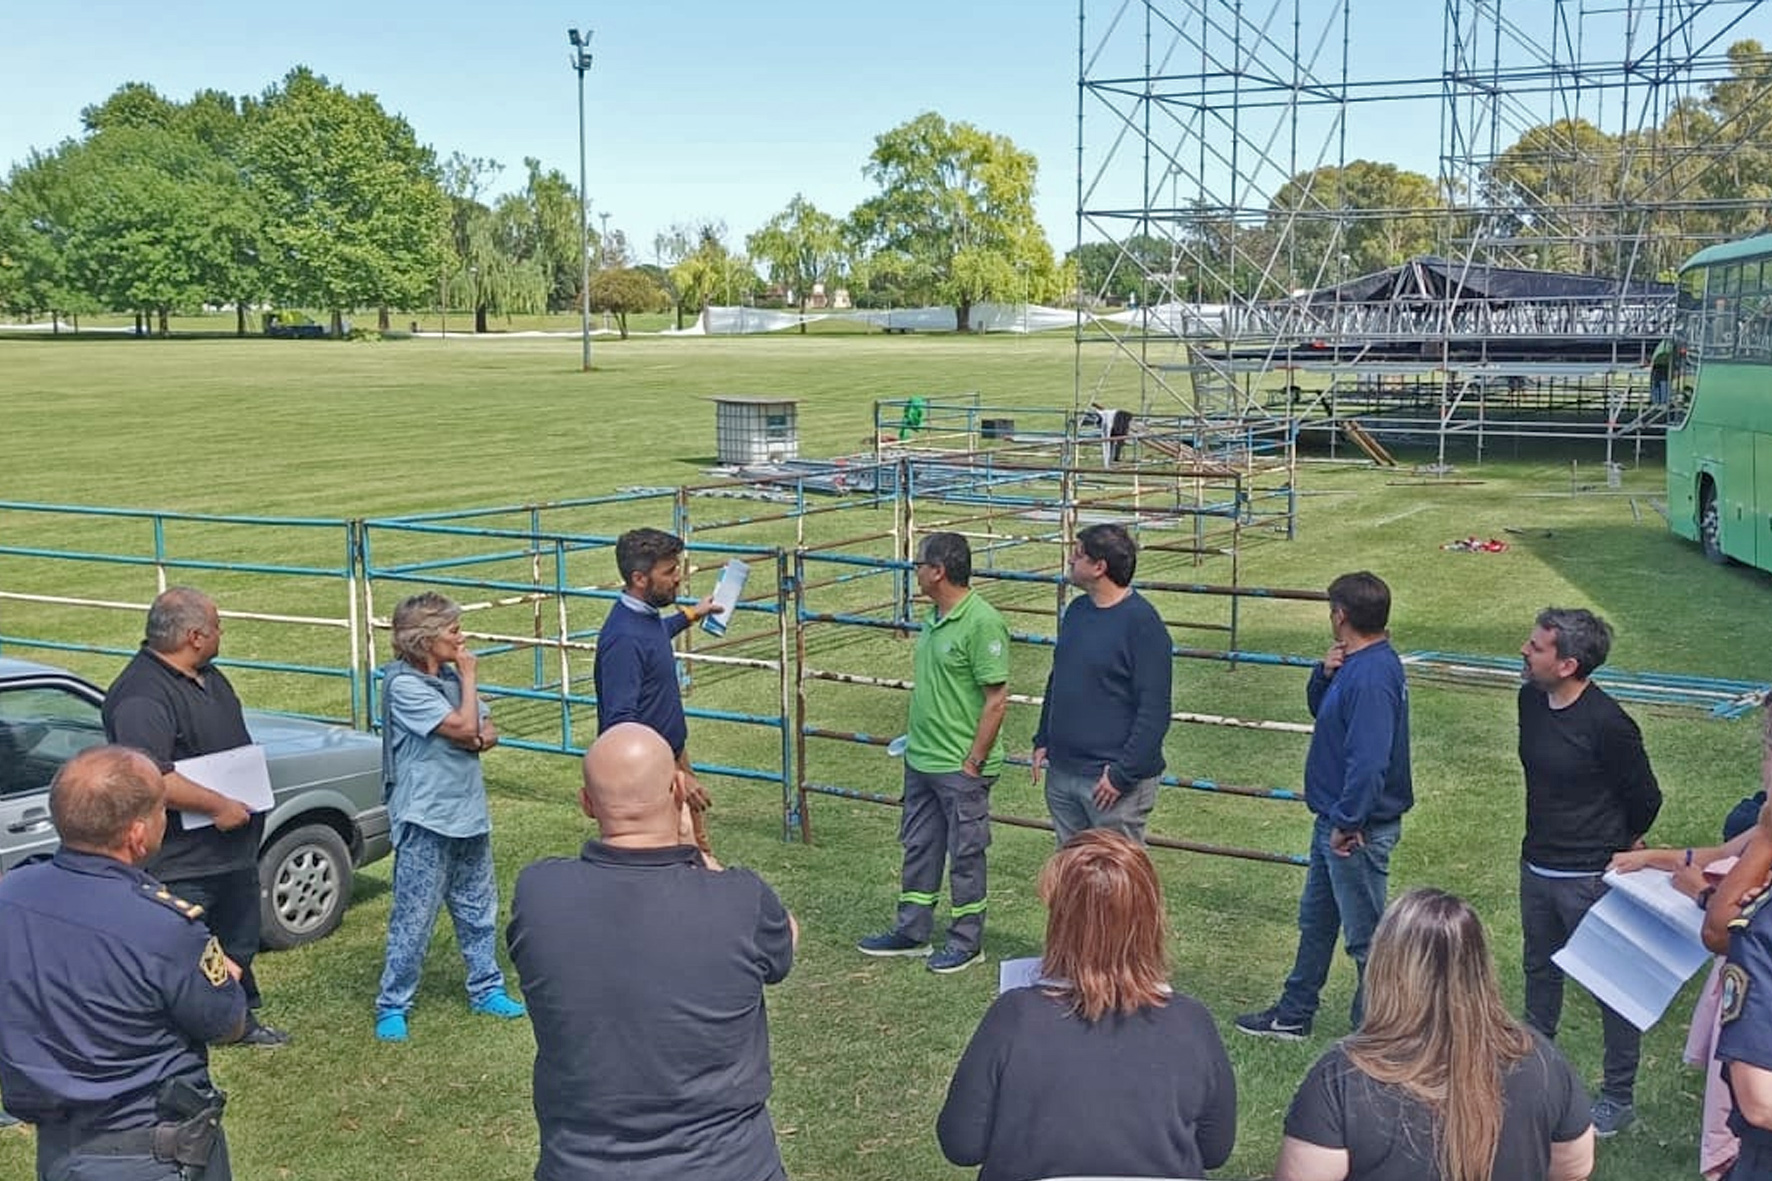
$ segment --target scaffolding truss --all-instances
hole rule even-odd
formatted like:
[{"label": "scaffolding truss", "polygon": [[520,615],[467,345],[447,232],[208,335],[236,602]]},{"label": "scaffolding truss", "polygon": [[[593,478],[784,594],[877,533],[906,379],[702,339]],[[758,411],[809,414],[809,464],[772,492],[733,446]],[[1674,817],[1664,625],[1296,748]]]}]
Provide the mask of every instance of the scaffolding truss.
[{"label": "scaffolding truss", "polygon": [[[1772,138],[1772,60],[1740,45],[1765,30],[1765,0],[1443,0],[1441,71],[1357,67],[1353,45],[1373,41],[1393,6],[1373,0],[1079,0],[1077,242],[1112,242],[1113,264],[1089,300],[1131,299],[1147,311],[1124,322],[1087,319],[1079,329],[1076,405],[1097,401],[1211,420],[1279,419],[1336,437],[1355,413],[1371,434],[1446,446],[1501,436],[1603,440],[1610,461],[1615,443],[1640,447],[1665,431],[1667,394],[1655,362],[1672,320],[1671,268],[1704,244],[1764,227],[1765,197],[1731,180],[1731,147]],[[1423,182],[1349,157],[1350,132],[1373,123],[1399,129],[1390,163],[1435,174]],[[1406,383],[1408,398],[1384,397],[1385,381]]]}]

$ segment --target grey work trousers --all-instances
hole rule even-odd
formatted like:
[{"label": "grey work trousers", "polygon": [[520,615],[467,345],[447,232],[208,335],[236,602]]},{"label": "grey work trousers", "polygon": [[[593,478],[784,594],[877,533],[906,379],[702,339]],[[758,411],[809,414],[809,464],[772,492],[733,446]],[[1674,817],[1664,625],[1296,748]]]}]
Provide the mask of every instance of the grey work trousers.
[{"label": "grey work trousers", "polygon": [[980,950],[987,898],[986,851],[990,843],[989,792],[995,778],[976,778],[961,772],[933,773],[919,772],[907,764],[904,769],[904,797],[900,834],[904,857],[895,930],[916,942],[928,942],[933,930],[934,907],[941,885],[944,859],[948,869],[952,919],[947,944],[970,953]]}]

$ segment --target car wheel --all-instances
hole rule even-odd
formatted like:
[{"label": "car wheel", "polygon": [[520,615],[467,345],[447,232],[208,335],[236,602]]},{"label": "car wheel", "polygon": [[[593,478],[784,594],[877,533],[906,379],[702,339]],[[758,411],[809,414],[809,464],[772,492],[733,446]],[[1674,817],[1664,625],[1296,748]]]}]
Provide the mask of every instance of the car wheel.
[{"label": "car wheel", "polygon": [[258,866],[261,886],[261,943],[265,948],[282,950],[308,943],[328,935],[339,926],[351,896],[353,868],[348,845],[331,826],[316,823],[296,828],[279,836],[262,852]]},{"label": "car wheel", "polygon": [[1702,486],[1700,494],[1699,533],[1704,554],[1707,560],[1715,564],[1725,565],[1730,562],[1722,547],[1720,535],[1720,513],[1714,483],[1707,478]]}]

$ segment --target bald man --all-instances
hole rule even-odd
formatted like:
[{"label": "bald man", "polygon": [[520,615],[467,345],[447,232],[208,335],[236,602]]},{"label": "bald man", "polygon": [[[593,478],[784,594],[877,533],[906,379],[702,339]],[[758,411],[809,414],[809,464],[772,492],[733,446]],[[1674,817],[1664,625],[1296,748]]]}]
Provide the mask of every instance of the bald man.
[{"label": "bald man", "polygon": [[748,869],[724,869],[694,846],[671,747],[650,727],[630,721],[606,729],[586,754],[581,805],[601,831],[577,856],[532,863],[519,874],[507,937],[538,1043],[532,1089],[541,1145],[535,1181],[574,1181],[587,1176],[621,1176],[627,1181],[773,1181],[785,1177],[766,1103],[772,1087],[763,986],[783,980],[792,963],[798,928],[772,889]]},{"label": "bald man", "polygon": [[50,862],[26,866],[0,879],[0,1093],[9,1112],[37,1125],[37,1175],[41,1181],[98,1178],[108,1181],[228,1181],[231,1169],[219,1122],[224,1100],[210,1083],[206,1044],[238,1038],[246,1027],[247,1001],[235,966],[203,924],[202,908],[178,897],[140,868],[158,852],[166,825],[165,782],[155,762],[136,750],[105,745],[85,750],[62,766],[50,788],[49,809],[63,843]]}]

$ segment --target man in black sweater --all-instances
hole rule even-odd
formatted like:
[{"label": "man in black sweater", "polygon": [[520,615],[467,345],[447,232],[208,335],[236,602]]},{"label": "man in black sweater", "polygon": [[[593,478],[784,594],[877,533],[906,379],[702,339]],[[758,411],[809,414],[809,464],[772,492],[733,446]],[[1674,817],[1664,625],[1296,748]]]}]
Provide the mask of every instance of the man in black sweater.
[{"label": "man in black sweater", "polygon": [[[1548,1038],[1555,1038],[1562,1005],[1564,973],[1551,962],[1591,906],[1607,891],[1602,875],[1613,853],[1637,845],[1658,814],[1662,797],[1634,720],[1588,678],[1609,656],[1611,626],[1588,610],[1551,608],[1539,613],[1532,634],[1522,648],[1524,682],[1518,696],[1519,752],[1526,780],[1526,824],[1522,850],[1520,901],[1524,946],[1525,1020]],[[1634,1121],[1634,1082],[1642,1035],[1628,1020],[1602,1004],[1604,1059],[1602,1088],[1591,1112],[1597,1136],[1608,1137]]]}]

